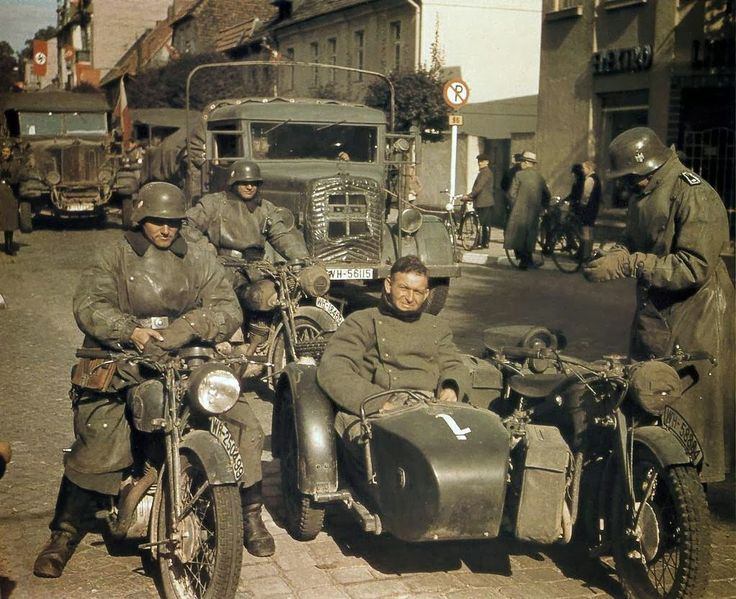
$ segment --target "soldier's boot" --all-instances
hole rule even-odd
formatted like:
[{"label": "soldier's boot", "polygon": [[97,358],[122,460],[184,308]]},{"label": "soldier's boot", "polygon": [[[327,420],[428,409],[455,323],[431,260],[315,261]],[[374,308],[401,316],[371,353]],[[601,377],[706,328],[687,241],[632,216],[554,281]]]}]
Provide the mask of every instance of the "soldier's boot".
[{"label": "soldier's boot", "polygon": [[14,255],[13,236],[13,231],[4,231],[4,250],[7,255]]},{"label": "soldier's boot", "polygon": [[262,519],[262,485],[260,481],[249,487],[241,490],[241,500],[243,520],[243,531],[244,545],[248,552],[257,557],[267,557],[275,554],[275,542],[273,537],[267,529]]},{"label": "soldier's boot", "polygon": [[33,569],[34,575],[45,578],[56,578],[60,577],[66,565],[71,558],[84,535],[83,523],[86,511],[90,509],[93,504],[93,493],[77,486],[64,476],[59,490],[54,517],[50,525],[51,536],[36,558]]}]

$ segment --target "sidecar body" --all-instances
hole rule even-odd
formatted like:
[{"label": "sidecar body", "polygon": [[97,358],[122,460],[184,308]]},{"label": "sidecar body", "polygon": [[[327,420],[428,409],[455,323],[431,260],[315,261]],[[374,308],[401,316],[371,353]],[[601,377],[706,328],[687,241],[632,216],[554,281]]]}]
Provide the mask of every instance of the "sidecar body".
[{"label": "sidecar body", "polygon": [[290,364],[277,385],[278,407],[274,420],[274,450],[281,459],[283,488],[288,521],[292,516],[297,519],[288,528],[299,538],[311,538],[320,531],[299,529],[310,516],[309,509],[318,511],[330,502],[342,502],[356,514],[367,532],[388,532],[405,541],[491,538],[498,535],[504,510],[510,449],[509,434],[497,414],[468,404],[422,402],[368,419],[358,451],[349,451],[335,431],[335,411],[331,401],[316,384],[316,366]]}]

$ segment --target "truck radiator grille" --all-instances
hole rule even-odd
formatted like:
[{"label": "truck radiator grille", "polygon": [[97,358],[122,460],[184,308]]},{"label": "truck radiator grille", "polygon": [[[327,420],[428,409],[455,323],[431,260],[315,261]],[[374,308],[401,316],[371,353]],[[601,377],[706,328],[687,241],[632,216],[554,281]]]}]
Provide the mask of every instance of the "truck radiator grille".
[{"label": "truck radiator grille", "polygon": [[363,262],[380,260],[382,238],[384,205],[379,186],[374,180],[367,178],[340,176],[315,182],[311,188],[309,206],[306,225],[307,231],[307,243],[311,254],[316,258],[326,261]]},{"label": "truck radiator grille", "polygon": [[82,183],[87,184],[97,185],[97,175],[103,159],[102,148],[94,146],[75,144],[57,150],[58,154],[57,163],[60,167],[61,181],[62,185],[78,184]]}]

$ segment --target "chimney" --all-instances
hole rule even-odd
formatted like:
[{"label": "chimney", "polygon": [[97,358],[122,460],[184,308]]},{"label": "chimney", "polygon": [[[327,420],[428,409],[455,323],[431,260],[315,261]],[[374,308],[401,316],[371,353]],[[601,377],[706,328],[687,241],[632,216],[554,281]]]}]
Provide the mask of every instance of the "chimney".
[{"label": "chimney", "polygon": [[278,20],[284,20],[289,18],[292,14],[293,3],[292,0],[272,0],[271,4],[278,9]]}]

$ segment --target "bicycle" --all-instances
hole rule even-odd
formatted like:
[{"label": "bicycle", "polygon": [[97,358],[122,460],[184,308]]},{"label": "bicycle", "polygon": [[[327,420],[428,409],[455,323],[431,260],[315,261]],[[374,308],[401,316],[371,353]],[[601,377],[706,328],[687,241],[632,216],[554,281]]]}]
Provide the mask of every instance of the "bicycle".
[{"label": "bicycle", "polygon": [[556,196],[552,200],[542,217],[540,225],[540,242],[543,252],[551,256],[555,264],[560,271],[567,274],[572,274],[578,271],[584,262],[582,235],[582,225],[579,218],[571,208],[569,200],[560,198]]},{"label": "bicycle", "polygon": [[[479,217],[474,205],[473,200],[463,195],[455,195],[450,198],[449,191],[445,190],[441,193],[448,195],[448,200],[445,207],[448,217],[445,222],[452,241],[454,246],[459,241],[464,250],[469,251],[480,246],[481,236],[481,226]],[[460,200],[459,206],[455,203]]]}]

